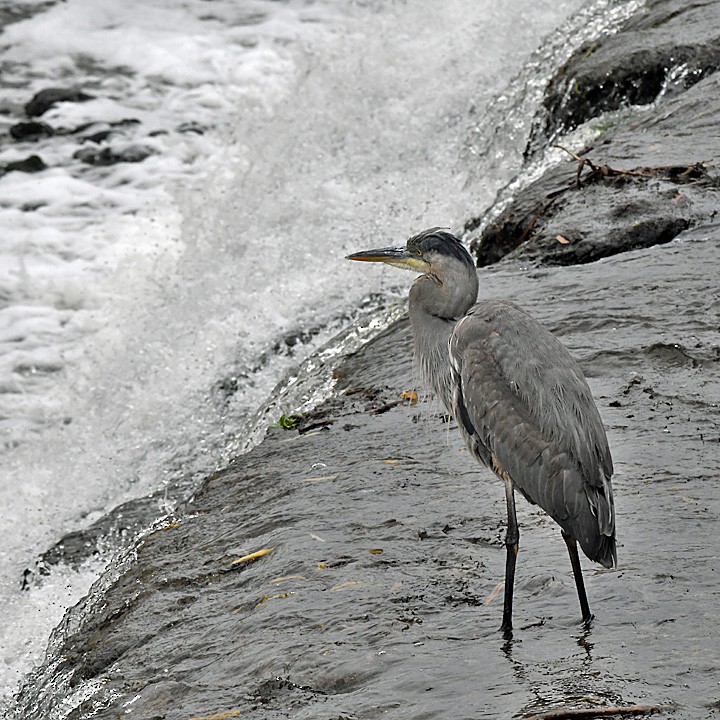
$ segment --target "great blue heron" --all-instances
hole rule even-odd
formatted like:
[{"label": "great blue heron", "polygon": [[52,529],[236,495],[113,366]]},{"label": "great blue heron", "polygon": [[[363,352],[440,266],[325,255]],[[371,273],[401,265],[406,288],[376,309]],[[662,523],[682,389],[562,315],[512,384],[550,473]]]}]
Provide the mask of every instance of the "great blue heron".
[{"label": "great blue heron", "polygon": [[514,497],[514,487],[531,503],[539,505],[559,524],[568,549],[584,623],[589,625],[591,618],[576,542],[590,559],[610,568],[616,564],[615,520],[611,480],[613,465],[602,421],[580,367],[562,344],[545,328],[514,303],[500,299],[477,301],[478,273],[469,254],[455,236],[439,228],[431,228],[409,239],[405,247],[392,247],[354,253],[347,259],[383,263],[421,273],[409,292],[409,314],[413,332],[415,352],[425,381],[432,387],[455,418],[470,452],[504,481],[508,517],[503,619],[501,628],[508,637],[512,631],[513,586],[519,536]]}]

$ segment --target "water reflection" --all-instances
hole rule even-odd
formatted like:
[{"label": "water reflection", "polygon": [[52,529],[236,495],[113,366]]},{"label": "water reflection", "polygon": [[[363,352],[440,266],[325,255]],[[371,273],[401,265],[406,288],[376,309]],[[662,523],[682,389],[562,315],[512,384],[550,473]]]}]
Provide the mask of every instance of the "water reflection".
[{"label": "water reflection", "polygon": [[528,641],[507,640],[501,645],[502,653],[512,672],[513,683],[517,686],[524,688],[531,699],[524,703],[520,715],[539,713],[561,708],[592,708],[625,703],[621,690],[625,683],[607,672],[606,668],[595,662],[594,652],[593,629],[589,626],[573,637],[573,644],[569,645],[563,639],[536,636]]}]

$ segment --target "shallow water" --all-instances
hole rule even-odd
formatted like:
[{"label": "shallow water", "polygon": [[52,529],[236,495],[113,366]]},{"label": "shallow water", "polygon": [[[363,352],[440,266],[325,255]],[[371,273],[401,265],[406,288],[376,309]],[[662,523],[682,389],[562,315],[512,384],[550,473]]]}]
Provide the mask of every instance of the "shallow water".
[{"label": "shallow water", "polygon": [[[339,395],[314,419],[316,429],[303,434],[273,430],[264,443],[209,480],[176,521],[149,535],[99,603],[93,599],[67,619],[72,632],[53,649],[57,663],[26,693],[23,718],[60,717],[153,717],[177,720],[236,712],[250,718],[499,718],[566,707],[640,703],[665,707],[659,716],[692,720],[713,715],[720,699],[718,610],[720,547],[712,531],[720,506],[720,435],[718,427],[720,343],[720,226],[690,230],[671,243],[578,267],[533,270],[512,265],[481,274],[481,296],[511,297],[548,325],[581,361],[606,424],[614,459],[619,569],[605,570],[583,561],[590,605],[596,617],[590,629],[582,629],[572,575],[557,526],[541,511],[519,500],[520,538],[513,639],[505,642],[499,632],[503,600],[495,592],[504,570],[504,498],[501,483],[467,455],[457,431],[434,412],[432,404],[387,406],[415,384],[407,325],[382,336],[338,367]],[[265,547],[274,549],[256,562],[231,568],[232,560]]]}]

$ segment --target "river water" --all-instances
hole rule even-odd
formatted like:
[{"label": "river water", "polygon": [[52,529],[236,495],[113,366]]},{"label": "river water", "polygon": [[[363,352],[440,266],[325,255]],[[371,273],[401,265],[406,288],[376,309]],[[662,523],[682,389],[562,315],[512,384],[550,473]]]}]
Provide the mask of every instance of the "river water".
[{"label": "river water", "polygon": [[[22,105],[41,88],[78,86],[94,97],[89,102],[60,104],[41,116],[58,134],[36,142],[5,142],[0,150],[2,164],[38,153],[50,168],[34,176],[14,171],[0,178],[0,212],[4,233],[0,245],[0,603],[4,607],[0,636],[0,694],[7,699],[41,654],[51,629],[101,572],[111,553],[98,555],[79,569],[60,568],[21,591],[22,571],[33,568],[36,556],[68,531],[82,528],[124,500],[168,488],[156,511],[163,515],[248,438],[252,413],[287,370],[385,295],[404,291],[403,278],[358,274],[339,260],[350,250],[400,238],[429,224],[459,228],[466,217],[480,213],[517,171],[531,111],[547,75],[586,36],[622,17],[632,3],[534,2],[373,2],[342,5],[330,2],[202,2],[73,0],[63,3],[3,3],[1,47],[3,127],[22,121]],[[102,145],[116,149],[139,144],[151,154],[144,162],[90,166],[74,153],[93,146],[89,130],[110,133]]]}]

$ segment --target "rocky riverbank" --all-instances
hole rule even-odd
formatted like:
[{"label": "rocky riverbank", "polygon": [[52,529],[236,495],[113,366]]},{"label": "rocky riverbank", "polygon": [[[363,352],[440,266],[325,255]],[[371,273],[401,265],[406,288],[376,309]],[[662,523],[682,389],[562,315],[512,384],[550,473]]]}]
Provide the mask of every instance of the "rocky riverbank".
[{"label": "rocky riverbank", "polygon": [[[511,297],[533,311],[581,360],[608,428],[615,460],[620,570],[604,571],[585,565],[590,601],[597,619],[590,631],[581,629],[573,582],[556,526],[540,511],[522,504],[515,641],[506,643],[497,631],[502,607],[496,593],[504,563],[502,488],[495,478],[466,455],[457,431],[432,402],[415,403],[408,321],[399,321],[335,367],[336,393],[294,429],[272,428],[259,446],[210,478],[181,512],[144,535],[131,555],[67,618],[54,636],[47,662],[18,698],[18,717],[178,719],[199,718],[447,718],[510,717],[553,709],[640,703],[662,706],[666,717],[696,719],[718,710],[718,546],[708,529],[720,509],[720,431],[718,424],[720,345],[720,226],[713,224],[718,203],[718,109],[720,85],[710,59],[697,66],[664,44],[669,36],[678,48],[712,47],[712,22],[701,19],[720,10],[720,3],[654,2],[619,33],[577,53],[551,83],[527,153],[534,158],[562,131],[587,120],[592,109],[608,110],[587,89],[593,69],[598,96],[612,95],[602,78],[645,78],[651,67],[663,67],[666,81],[685,75],[687,83],[654,82],[646,110],[620,110],[592,145],[579,149],[517,192],[500,213],[467,222],[468,234],[483,270],[480,294]],[[639,98],[619,89],[612,109]],[[572,109],[572,88],[584,88],[582,108]]]},{"label": "rocky riverbank", "polygon": [[548,87],[525,152],[528,161],[547,151],[558,138],[584,124],[592,138],[586,146],[566,148],[569,155],[515,195],[501,213],[468,221],[470,244],[482,268],[503,258],[562,265],[590,262],[617,253],[667,242],[687,228],[713,221],[717,214],[720,183],[717,158],[719,142],[716,119],[720,110],[720,79],[715,71],[720,65],[720,3],[711,0],[699,3],[653,2],[628,21],[620,33],[596,40],[580,49],[558,70]]}]

